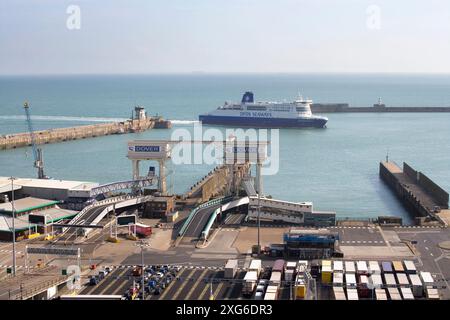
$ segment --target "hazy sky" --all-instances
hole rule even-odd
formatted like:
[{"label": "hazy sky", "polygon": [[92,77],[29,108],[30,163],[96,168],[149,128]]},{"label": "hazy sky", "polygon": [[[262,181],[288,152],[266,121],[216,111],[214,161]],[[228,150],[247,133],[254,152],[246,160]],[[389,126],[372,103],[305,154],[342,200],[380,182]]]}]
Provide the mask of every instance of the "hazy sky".
[{"label": "hazy sky", "polygon": [[[134,73],[237,72],[427,72],[450,73],[450,1],[446,0],[251,0],[73,0],[0,0],[0,74]],[[80,7],[80,29],[67,29],[67,20],[74,17],[66,12],[70,4]]]}]

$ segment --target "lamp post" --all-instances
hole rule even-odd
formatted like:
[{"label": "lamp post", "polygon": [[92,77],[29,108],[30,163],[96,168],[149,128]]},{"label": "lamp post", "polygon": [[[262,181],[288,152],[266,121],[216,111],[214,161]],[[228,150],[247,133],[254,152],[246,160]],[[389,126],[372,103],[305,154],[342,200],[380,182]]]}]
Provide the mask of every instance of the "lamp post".
[{"label": "lamp post", "polygon": [[15,240],[15,215],[14,196],[14,180],[18,179],[14,177],[10,177],[9,180],[11,180],[11,184],[12,196],[11,200],[12,214],[12,228],[13,248],[13,263],[12,272],[13,276],[16,276],[16,259]]},{"label": "lamp post", "polygon": [[142,271],[141,275],[142,275],[141,281],[142,293],[142,300],[145,300],[145,274],[144,255],[144,246],[147,245],[147,242],[143,240],[142,240],[136,245],[140,247],[141,251],[141,259]]}]

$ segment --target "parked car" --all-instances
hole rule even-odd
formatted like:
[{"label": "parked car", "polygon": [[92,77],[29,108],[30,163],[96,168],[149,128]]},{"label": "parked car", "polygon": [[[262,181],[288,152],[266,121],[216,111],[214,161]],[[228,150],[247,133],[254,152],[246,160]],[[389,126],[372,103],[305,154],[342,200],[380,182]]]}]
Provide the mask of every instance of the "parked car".
[{"label": "parked car", "polygon": [[99,282],[99,280],[97,276],[90,276],[89,281],[89,285],[97,285]]},{"label": "parked car", "polygon": [[100,271],[99,270],[98,275],[99,280],[103,280],[104,279],[106,274],[105,271]]}]

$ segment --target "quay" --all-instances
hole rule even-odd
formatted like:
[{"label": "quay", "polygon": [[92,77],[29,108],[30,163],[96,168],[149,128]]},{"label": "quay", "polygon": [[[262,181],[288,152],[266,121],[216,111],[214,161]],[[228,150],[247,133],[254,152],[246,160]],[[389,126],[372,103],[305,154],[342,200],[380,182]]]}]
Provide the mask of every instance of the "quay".
[{"label": "quay", "polygon": [[400,200],[410,211],[416,218],[420,225],[427,222],[426,220],[438,221],[445,225],[445,221],[440,216],[441,212],[443,213],[447,212],[449,199],[449,194],[424,174],[414,169],[406,163],[403,163],[403,171],[396,163],[389,161],[382,161],[379,170],[380,177],[395,193]]},{"label": "quay", "polygon": [[[117,134],[121,134],[146,131],[150,129],[171,128],[171,122],[160,117],[154,117],[148,116],[143,107],[135,107],[135,111],[132,119],[121,122],[105,123],[63,128],[48,129],[34,132],[36,144],[45,144],[61,142]],[[24,131],[23,133],[9,134],[0,136],[0,150],[12,149],[29,146],[32,144],[30,133]]]}]

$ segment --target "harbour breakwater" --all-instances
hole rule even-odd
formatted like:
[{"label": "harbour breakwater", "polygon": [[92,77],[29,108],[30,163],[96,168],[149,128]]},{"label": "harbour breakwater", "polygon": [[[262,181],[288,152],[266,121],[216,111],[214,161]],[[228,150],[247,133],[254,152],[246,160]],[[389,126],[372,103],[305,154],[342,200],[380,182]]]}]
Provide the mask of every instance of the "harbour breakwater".
[{"label": "harbour breakwater", "polygon": [[314,113],[414,113],[418,112],[423,113],[445,113],[450,112],[450,107],[387,107],[383,104],[376,104],[372,107],[351,107],[346,103],[335,103],[325,104],[315,103],[311,105],[311,111]]},{"label": "harbour breakwater", "polygon": [[[34,132],[35,140],[35,144],[45,144],[61,142],[73,140],[90,138],[115,134],[122,134],[145,131],[151,129],[170,128],[172,124],[169,120],[165,120],[159,117],[146,117],[142,119],[132,119],[120,122],[104,123],[97,124],[63,128],[48,129]],[[26,132],[21,133],[9,134],[0,136],[0,150],[12,149],[29,146],[31,145],[31,138],[30,133]]]},{"label": "harbour breakwater", "polygon": [[449,194],[424,174],[414,169],[406,163],[403,163],[403,169],[391,161],[380,162],[379,173],[380,177],[395,193],[400,200],[410,211],[420,225],[425,221],[419,217],[429,218],[442,222],[439,215],[442,210],[448,209],[449,198]]}]

